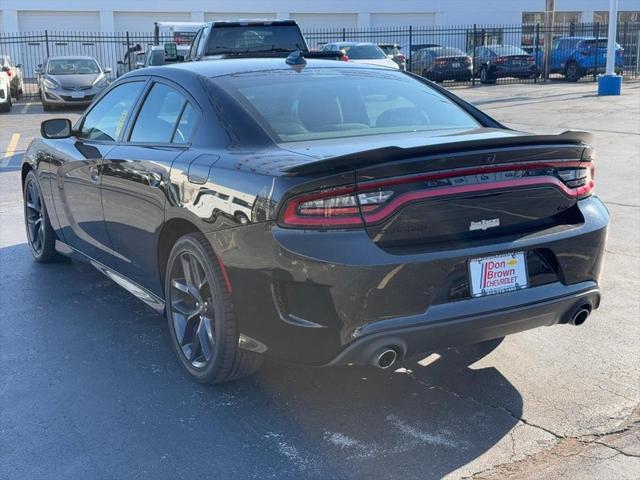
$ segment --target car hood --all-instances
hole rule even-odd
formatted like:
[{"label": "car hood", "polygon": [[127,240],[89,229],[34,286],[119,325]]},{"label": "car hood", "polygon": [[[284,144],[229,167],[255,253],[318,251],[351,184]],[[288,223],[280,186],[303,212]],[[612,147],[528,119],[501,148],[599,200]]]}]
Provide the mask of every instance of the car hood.
[{"label": "car hood", "polygon": [[76,74],[54,75],[48,75],[48,77],[54,80],[64,88],[87,88],[91,87],[96,80],[102,74]]}]

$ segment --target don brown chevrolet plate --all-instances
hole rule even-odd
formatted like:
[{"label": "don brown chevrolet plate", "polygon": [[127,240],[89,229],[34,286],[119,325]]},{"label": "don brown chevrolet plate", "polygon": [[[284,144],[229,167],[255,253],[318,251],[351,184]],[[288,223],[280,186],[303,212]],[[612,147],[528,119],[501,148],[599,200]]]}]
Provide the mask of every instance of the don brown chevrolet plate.
[{"label": "don brown chevrolet plate", "polygon": [[411,74],[386,68],[307,58],[298,52],[289,58],[223,59],[147,68],[124,75],[104,90],[74,125],[62,118],[42,122],[42,137],[29,145],[22,167],[25,219],[31,251],[37,261],[51,262],[63,254],[89,262],[114,281],[167,317],[169,334],[181,365],[196,380],[215,384],[254,372],[265,357],[318,366],[370,364],[386,369],[407,356],[466,343],[480,342],[541,326],[582,323],[600,304],[599,281],[609,220],[607,210],[594,193],[595,156],[589,133],[575,132],[542,136],[511,130],[439,86]]}]

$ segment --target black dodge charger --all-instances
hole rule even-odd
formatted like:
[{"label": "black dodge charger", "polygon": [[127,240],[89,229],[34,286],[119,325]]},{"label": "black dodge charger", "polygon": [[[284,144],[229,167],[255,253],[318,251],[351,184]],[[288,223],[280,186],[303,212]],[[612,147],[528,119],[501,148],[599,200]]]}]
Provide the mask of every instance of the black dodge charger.
[{"label": "black dodge charger", "polygon": [[245,58],[172,65],[135,71],[120,78],[96,99],[74,126],[66,118],[43,121],[41,137],[30,144],[22,166],[25,219],[30,247],[36,261],[49,262],[65,255],[88,261],[110,278],[167,317],[172,342],[183,367],[198,381],[217,383],[252,373],[265,357],[319,366],[368,363],[386,369],[410,355],[461,344],[480,342],[540,326],[583,323],[600,302],[599,279],[607,235],[608,211],[594,194],[594,156],[589,134],[578,132],[541,136],[512,131],[442,88],[412,74],[379,67],[313,59]]}]

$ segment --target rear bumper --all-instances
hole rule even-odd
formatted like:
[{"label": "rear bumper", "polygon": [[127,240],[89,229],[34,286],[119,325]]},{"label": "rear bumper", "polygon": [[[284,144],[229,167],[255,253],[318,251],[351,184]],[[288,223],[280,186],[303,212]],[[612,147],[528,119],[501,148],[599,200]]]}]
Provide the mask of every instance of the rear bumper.
[{"label": "rear bumper", "polygon": [[[326,365],[367,364],[379,349],[391,347],[399,351],[400,357],[406,357],[421,353],[453,346],[477,343],[498,338],[539,327],[568,323],[576,310],[585,305],[594,310],[598,308],[600,303],[600,292],[595,282],[585,282],[567,287],[560,284],[553,284],[522,291],[509,295],[507,302],[512,303],[512,307],[491,310],[495,305],[494,299],[489,298],[469,300],[474,306],[457,303],[433,306],[419,321],[415,326],[385,331],[368,335],[353,342]],[[482,300],[487,300],[488,310],[484,311],[482,307]]]},{"label": "rear bumper", "polygon": [[[584,222],[530,234],[519,234],[456,248],[398,253],[386,251],[376,246],[364,231],[311,231],[282,229],[271,223],[257,224],[220,231],[207,235],[214,250],[226,267],[232,287],[232,296],[241,333],[272,358],[312,365],[363,362],[371,350],[394,343],[407,355],[464,343],[477,342],[540,326],[566,322],[568,313],[584,300],[595,309],[599,304],[598,282],[606,243],[608,211],[596,196],[578,202]],[[532,262],[540,255],[548,260],[554,271],[536,271],[538,263],[529,265],[530,288],[519,291],[478,298],[470,298],[468,282],[468,259],[517,251],[529,252]]]}]

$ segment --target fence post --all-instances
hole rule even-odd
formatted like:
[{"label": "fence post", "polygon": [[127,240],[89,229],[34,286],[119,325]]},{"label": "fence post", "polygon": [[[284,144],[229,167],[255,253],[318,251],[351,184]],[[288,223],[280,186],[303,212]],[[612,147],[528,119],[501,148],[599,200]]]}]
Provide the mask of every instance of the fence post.
[{"label": "fence post", "polygon": [[132,70],[130,49],[131,45],[130,44],[130,36],[128,30],[126,33],[127,52],[126,56],[127,56],[128,67],[128,71],[130,71]]},{"label": "fence post", "polygon": [[[540,72],[539,63],[539,52],[540,28],[540,24],[536,22],[535,33],[535,50],[534,48],[535,56],[535,66],[537,71]],[[534,83],[537,83],[539,75],[537,75],[534,79]]]},{"label": "fence post", "polygon": [[473,28],[472,45],[472,86],[475,86],[475,79],[477,71],[476,60],[476,52],[477,30],[477,26],[474,22]]},{"label": "fence post", "polygon": [[[600,28],[600,23],[596,22],[595,28],[596,26],[596,45],[595,66],[593,76],[593,81],[596,82],[597,80],[597,72],[599,65],[598,58],[599,60],[599,50]],[[608,20],[611,21],[611,19]]]},{"label": "fence post", "polygon": [[46,53],[47,59],[50,55],[49,44],[48,34],[48,30],[45,30],[45,37]]},{"label": "fence post", "polygon": [[346,41],[346,29],[344,26],[342,29],[342,41]]},{"label": "fence post", "polygon": [[413,52],[412,48],[413,46],[412,29],[412,25],[409,25],[409,40],[408,38],[409,49],[408,56],[409,54],[408,68],[411,73],[412,70]]},{"label": "fence post", "polygon": [[625,53],[628,49],[627,44],[627,37],[628,21],[625,21],[623,25],[622,45],[623,51],[623,60],[622,69],[623,75],[625,72],[625,66],[626,64]]}]

